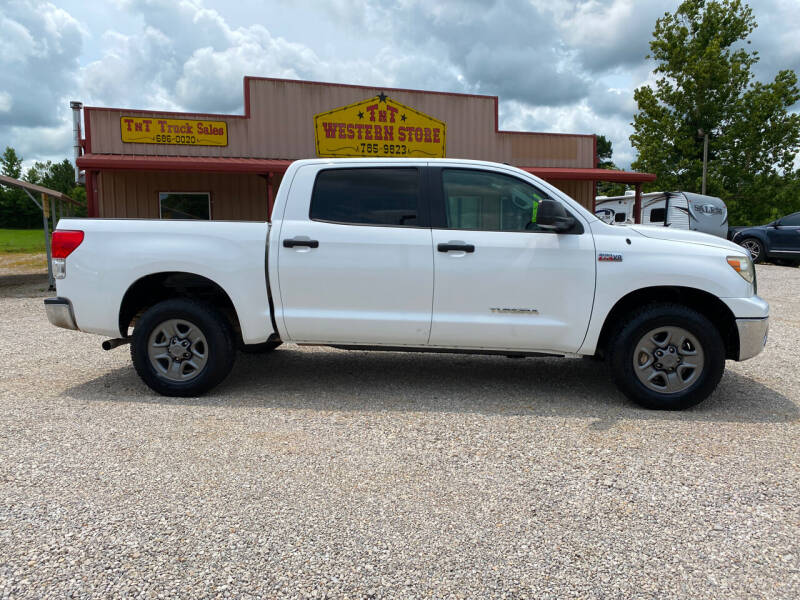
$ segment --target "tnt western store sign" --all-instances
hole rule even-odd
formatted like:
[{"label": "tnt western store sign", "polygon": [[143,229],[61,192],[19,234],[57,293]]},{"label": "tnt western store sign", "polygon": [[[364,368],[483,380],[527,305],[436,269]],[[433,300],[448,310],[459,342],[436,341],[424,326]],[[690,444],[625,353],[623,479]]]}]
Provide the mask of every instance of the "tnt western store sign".
[{"label": "tnt western store sign", "polygon": [[394,100],[382,93],[379,96],[319,114],[314,117],[315,127],[316,155],[322,157],[378,156],[383,157],[403,156],[408,157],[444,157],[446,153],[446,124],[434,118]]},{"label": "tnt western store sign", "polygon": [[85,172],[90,216],[107,217],[166,218],[201,218],[239,220],[264,220],[270,214],[273,199],[285,171],[293,160],[314,157],[359,157],[472,158],[506,163],[522,167],[552,182],[586,206],[592,207],[594,179],[614,177],[617,181],[641,182],[651,176],[595,169],[595,136],[586,134],[511,132],[498,130],[498,97],[248,77],[244,81],[244,114],[232,115],[163,112],[99,107],[83,108],[82,156],[75,162]]}]

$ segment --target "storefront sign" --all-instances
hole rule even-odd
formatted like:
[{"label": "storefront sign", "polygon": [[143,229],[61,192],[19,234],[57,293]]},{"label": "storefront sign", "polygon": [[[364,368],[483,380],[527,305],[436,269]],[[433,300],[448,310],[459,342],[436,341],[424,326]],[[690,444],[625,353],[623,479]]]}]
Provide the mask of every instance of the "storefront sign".
[{"label": "storefront sign", "polygon": [[170,119],[155,117],[134,117],[120,116],[121,137],[123,142],[153,144],[170,144],[200,146],[227,146],[227,123],[220,121]]},{"label": "storefront sign", "polygon": [[367,156],[390,157],[444,157],[446,148],[446,124],[392,99],[382,94],[361,102],[339,108],[314,116],[317,155],[321,157],[362,157]]}]

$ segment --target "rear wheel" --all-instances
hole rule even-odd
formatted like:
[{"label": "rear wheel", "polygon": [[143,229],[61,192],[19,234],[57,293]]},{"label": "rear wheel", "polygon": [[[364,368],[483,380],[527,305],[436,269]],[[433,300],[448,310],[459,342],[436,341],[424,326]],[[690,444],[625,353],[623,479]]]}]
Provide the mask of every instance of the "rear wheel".
[{"label": "rear wheel", "polygon": [[150,388],[164,396],[198,396],[216,386],[230,373],[235,357],[235,348],[231,331],[228,323],[215,307],[192,300],[180,298],[163,301],[148,309],[137,322],[133,332],[131,347],[131,357],[137,373]]},{"label": "rear wheel", "polygon": [[739,242],[741,246],[748,250],[754,263],[761,263],[765,258],[765,252],[764,247],[761,241],[755,238],[747,238]]},{"label": "rear wheel", "polygon": [[611,367],[616,384],[627,397],[646,408],[668,410],[684,409],[700,403],[712,393],[722,377],[725,361],[725,348],[721,335],[714,325],[703,315],[685,306],[670,304],[654,304],[634,313],[622,326],[610,346]]}]

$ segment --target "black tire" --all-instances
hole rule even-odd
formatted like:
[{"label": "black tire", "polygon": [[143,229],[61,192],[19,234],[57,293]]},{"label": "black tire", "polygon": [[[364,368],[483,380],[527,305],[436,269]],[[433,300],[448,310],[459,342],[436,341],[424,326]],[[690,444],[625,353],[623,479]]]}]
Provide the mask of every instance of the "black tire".
[{"label": "black tire", "polygon": [[241,344],[240,349],[243,353],[252,354],[265,354],[273,351],[282,344],[282,341],[269,341],[259,344]]},{"label": "black tire", "polygon": [[766,252],[763,244],[759,239],[752,237],[747,237],[736,243],[748,250],[754,263],[757,264],[764,262],[766,259]]},{"label": "black tire", "polygon": [[[148,309],[137,322],[132,335],[131,352],[132,361],[139,376],[151,389],[164,396],[190,397],[199,396],[222,382],[232,369],[236,353],[236,349],[229,323],[214,306],[189,299],[177,298],[161,302]],[[150,338],[161,325],[172,320],[185,320],[197,327],[203,337],[204,366],[186,381],[173,381],[158,371],[149,353]]]},{"label": "black tire", "polygon": [[[700,313],[683,305],[662,303],[645,306],[632,314],[621,326],[609,345],[610,364],[614,381],[619,388],[629,399],[646,408],[661,410],[681,410],[695,405],[706,399],[715,389],[722,377],[725,365],[725,346],[720,333],[712,322]],[[702,357],[702,369],[687,369],[691,374],[691,383],[677,382],[688,387],[674,393],[659,392],[649,388],[641,381],[635,371],[635,363],[637,350],[647,334],[661,327],[680,329],[690,334],[699,344]],[[667,384],[666,371],[663,378],[657,375],[656,382]],[[654,374],[656,370],[657,363],[650,369]],[[678,364],[677,370],[687,367]],[[691,352],[692,343],[687,346]],[[654,353],[653,361],[657,360]],[[682,354],[679,348],[677,354]]]}]

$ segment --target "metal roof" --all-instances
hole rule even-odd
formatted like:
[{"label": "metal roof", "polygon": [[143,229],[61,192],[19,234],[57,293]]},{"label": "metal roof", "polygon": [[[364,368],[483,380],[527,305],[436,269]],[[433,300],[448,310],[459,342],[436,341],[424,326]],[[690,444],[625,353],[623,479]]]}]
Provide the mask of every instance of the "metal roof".
[{"label": "metal roof", "polygon": [[[193,171],[236,173],[250,173],[261,174],[271,172],[284,172],[293,161],[289,160],[245,158],[182,156],[155,156],[107,154],[87,154],[77,159],[78,167],[85,169]],[[576,180],[636,183],[652,182],[656,180],[656,174],[589,168],[519,167],[524,170],[544,179],[551,180]]]},{"label": "metal roof", "polygon": [[34,184],[29,182],[16,179],[4,175],[0,175],[0,184],[27,190],[27,191],[46,195],[50,197],[69,202],[78,207],[80,204],[68,196],[59,191]]}]

